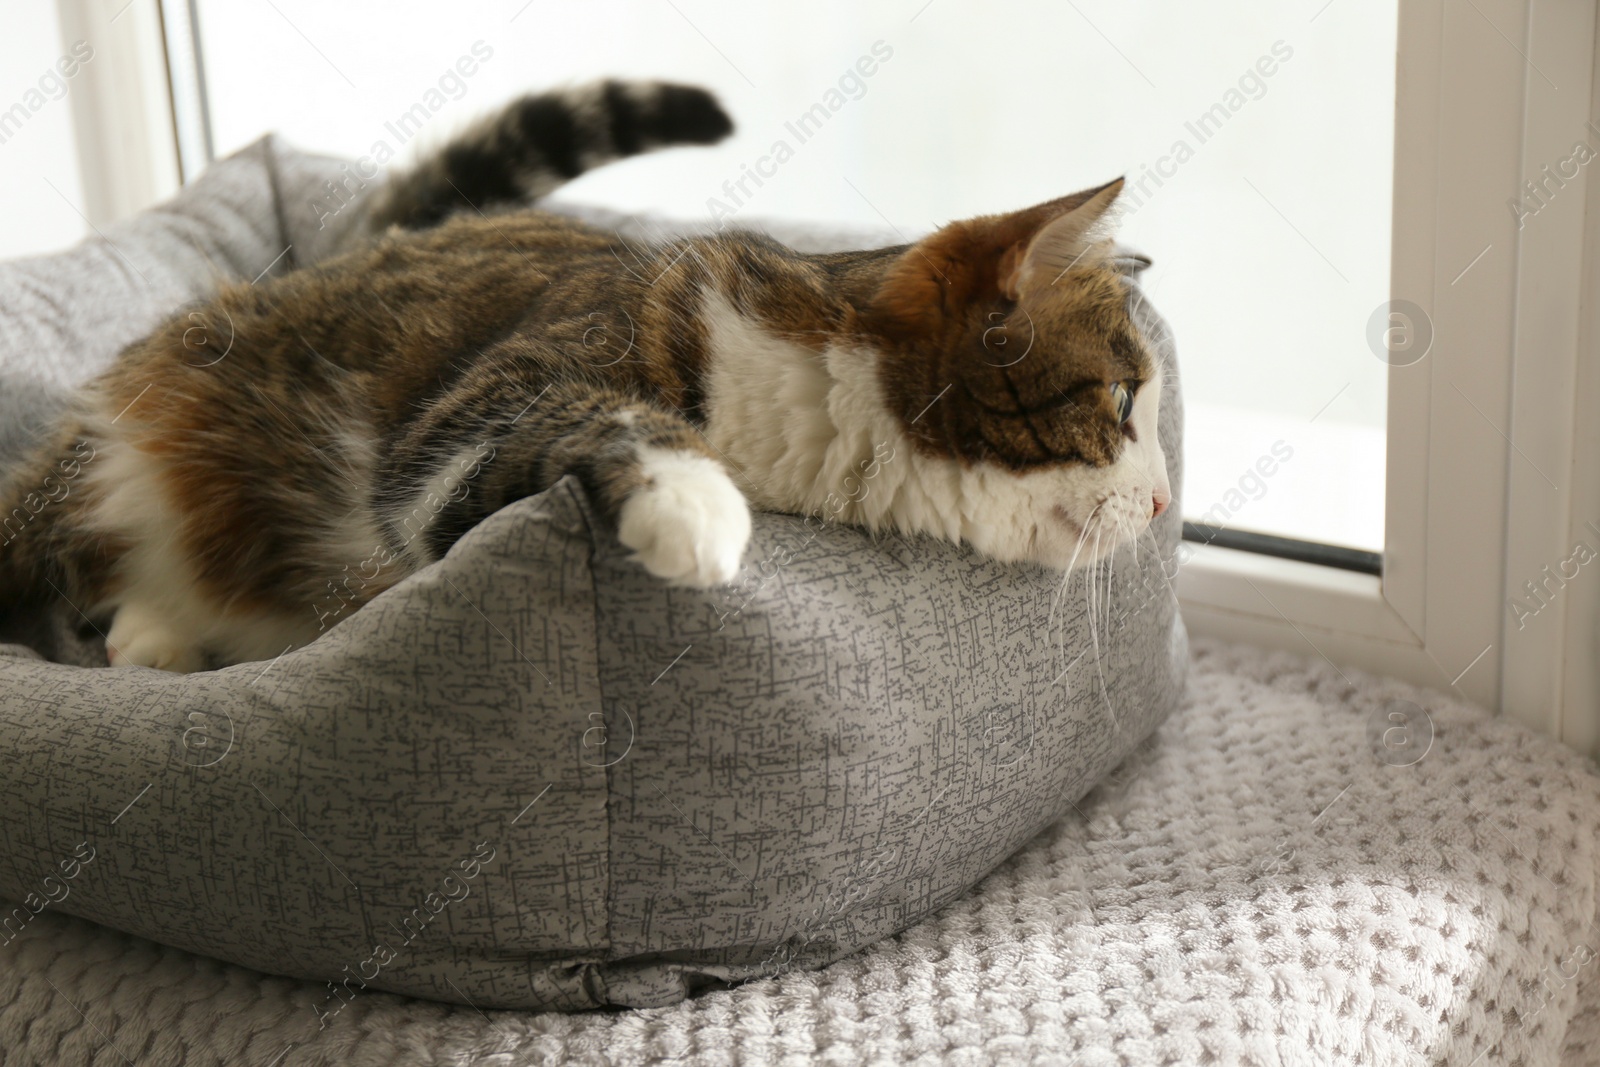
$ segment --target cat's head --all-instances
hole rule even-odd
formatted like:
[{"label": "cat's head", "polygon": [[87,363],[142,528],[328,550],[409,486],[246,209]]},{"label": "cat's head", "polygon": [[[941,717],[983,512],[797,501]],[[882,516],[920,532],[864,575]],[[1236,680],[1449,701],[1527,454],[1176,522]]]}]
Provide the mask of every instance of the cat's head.
[{"label": "cat's head", "polygon": [[1164,369],[1132,318],[1129,274],[1149,263],[1117,255],[1112,242],[1113,209],[1123,183],[1119,181],[1013,213],[955,222],[912,246],[891,265],[874,299],[871,320],[881,343],[880,377],[891,409],[922,459],[950,462],[960,473],[963,539],[990,556],[1067,568],[1106,556],[1119,544],[1137,537],[1170,504],[1170,486],[1157,430]]}]

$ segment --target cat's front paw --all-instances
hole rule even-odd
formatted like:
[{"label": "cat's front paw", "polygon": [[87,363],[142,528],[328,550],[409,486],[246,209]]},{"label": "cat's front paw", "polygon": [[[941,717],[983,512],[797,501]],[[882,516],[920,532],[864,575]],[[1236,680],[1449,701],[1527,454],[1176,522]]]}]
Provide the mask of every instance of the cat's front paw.
[{"label": "cat's front paw", "polygon": [[618,522],[619,540],[650,573],[675,584],[704,588],[730,582],[737,575],[752,527],[748,503],[719,463],[707,457],[679,451],[651,450],[641,458],[641,470],[649,482],[628,496],[621,509]]}]

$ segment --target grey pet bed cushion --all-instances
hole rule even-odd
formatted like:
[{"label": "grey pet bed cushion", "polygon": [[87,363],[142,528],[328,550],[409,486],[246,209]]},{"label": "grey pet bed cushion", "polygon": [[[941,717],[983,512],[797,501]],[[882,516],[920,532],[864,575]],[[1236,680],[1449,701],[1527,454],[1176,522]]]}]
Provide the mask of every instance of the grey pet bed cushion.
[{"label": "grey pet bed cushion", "polygon": [[[259,970],[331,982],[323,1009],[331,1017],[363,986],[488,1007],[557,1008],[669,1004],[699,984],[820,966],[904,928],[956,898],[1091,788],[1177,706],[1187,660],[1184,633],[1162,565],[1178,544],[1180,507],[1170,508],[1155,531],[1161,555],[1119,556],[1091,619],[1082,584],[1033,567],[1001,565],[934,541],[881,536],[784,515],[759,515],[740,584],[710,593],[666,588],[632,565],[571,480],[492,515],[439,562],[342,621],[314,644],[267,662],[185,677],[134,668],[94,670],[68,605],[29,638],[59,663],[12,645],[0,659],[0,808],[7,816],[0,853],[3,941],[48,907]],[[226,279],[248,279],[323,255],[327,238],[306,206],[337,163],[296,154],[268,139],[218,165],[171,203],[62,255],[0,265],[0,428],[12,456],[64,394],[157,320]],[[1173,388],[1160,427],[1176,488],[1181,411]],[[1137,309],[1175,374],[1167,332],[1141,299]]]}]

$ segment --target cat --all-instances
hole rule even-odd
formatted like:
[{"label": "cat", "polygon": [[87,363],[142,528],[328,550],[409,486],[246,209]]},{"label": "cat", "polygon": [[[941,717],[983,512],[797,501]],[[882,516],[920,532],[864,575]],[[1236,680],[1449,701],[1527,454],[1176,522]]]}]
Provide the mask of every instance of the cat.
[{"label": "cat", "polygon": [[[1111,244],[1119,181],[1017,211],[955,222],[908,246],[803,255],[757,233],[730,230],[640,246],[528,203],[595,165],[661,146],[719,142],[733,125],[711,93],[684,85],[614,82],[517,99],[376,193],[345,252],[267,282],[226,287],[197,312],[177,315],[122,352],[0,495],[0,600],[19,606],[63,597],[105,633],[108,662],[186,672],[281,655],[436,559],[485,516],[572,474],[644,570],[670,583],[708,588],[735,578],[751,533],[750,507],[829,517],[858,526],[964,542],[988,557],[1071,570],[1140,535],[1171,500],[1157,429],[1165,370],[1130,318],[1130,261]],[[39,494],[70,463],[78,488],[58,502]],[[840,487],[871,463],[871,491],[841,497]]]}]

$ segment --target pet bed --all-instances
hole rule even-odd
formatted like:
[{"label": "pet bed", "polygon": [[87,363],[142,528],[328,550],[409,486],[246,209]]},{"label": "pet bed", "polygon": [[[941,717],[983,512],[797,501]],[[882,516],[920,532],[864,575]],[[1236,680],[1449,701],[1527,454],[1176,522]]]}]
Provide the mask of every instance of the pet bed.
[{"label": "pet bed", "polygon": [[[379,989],[484,1008],[557,1009],[671,1005],[699,986],[818,967],[903,930],[955,900],[1093,787],[1177,706],[1188,657],[1167,568],[1180,532],[1176,505],[1156,523],[1154,551],[1103,569],[1092,614],[1081,583],[1032,566],[1003,565],[933,540],[877,537],[819,519],[758,515],[744,573],[732,588],[706,592],[667,588],[630,562],[571,479],[482,522],[441,561],[342,619],[315,643],[269,661],[183,677],[139,668],[89,669],[104,655],[86,618],[67,602],[30,624],[0,661],[1,894],[16,903],[0,917],[1,941],[23,934],[46,913],[77,915],[152,941],[323,986],[316,1013],[324,1026]],[[63,254],[0,265],[0,432],[13,457],[67,392],[156,322],[228,281],[254,282],[327,254],[333,239],[322,203],[339,162],[291,152],[269,138],[219,164],[171,202]],[[1169,388],[1159,429],[1178,486],[1180,403]],[[1174,376],[1171,342],[1155,313],[1136,294],[1135,311]]]}]

